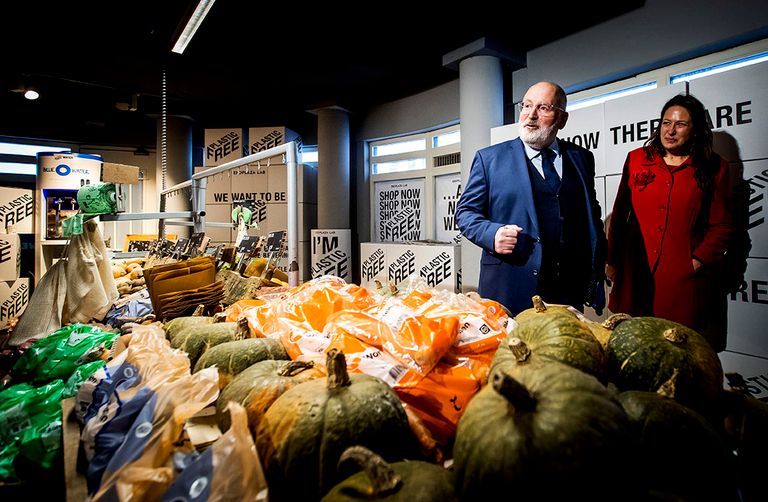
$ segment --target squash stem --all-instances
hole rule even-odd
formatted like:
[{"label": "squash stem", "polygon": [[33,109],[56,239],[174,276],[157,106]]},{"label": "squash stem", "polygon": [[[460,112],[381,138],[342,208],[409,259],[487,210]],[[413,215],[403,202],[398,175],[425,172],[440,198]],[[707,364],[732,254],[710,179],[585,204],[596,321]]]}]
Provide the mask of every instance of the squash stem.
[{"label": "squash stem", "polygon": [[521,363],[526,361],[530,356],[531,352],[528,346],[520,339],[514,336],[509,342],[508,346],[510,350],[515,357],[517,362]]},{"label": "squash stem", "polygon": [[345,356],[343,352],[337,348],[333,348],[328,352],[326,363],[328,375],[327,383],[329,390],[335,389],[350,385],[351,381],[347,369]]},{"label": "squash stem", "polygon": [[675,368],[670,378],[664,383],[660,386],[657,392],[660,396],[671,399],[674,399],[676,390],[676,382],[678,378],[679,374],[678,368]]},{"label": "squash stem", "polygon": [[313,367],[314,363],[310,361],[305,361],[293,360],[284,366],[278,373],[279,377],[280,376],[292,377],[305,370]]},{"label": "squash stem", "polygon": [[687,337],[685,333],[674,326],[673,328],[669,328],[665,330],[662,334],[665,339],[673,343],[682,343],[686,341]]},{"label": "squash stem", "polygon": [[629,314],[621,313],[617,313],[610,316],[601,323],[602,327],[610,330],[614,330],[621,322],[628,320],[632,318]]},{"label": "squash stem", "polygon": [[353,446],[346,449],[340,458],[339,465],[348,460],[353,460],[359,467],[363,469],[368,477],[371,484],[369,495],[377,499],[395,492],[399,489],[402,484],[402,479],[383,458],[366,448],[361,446]]},{"label": "squash stem", "polygon": [[532,297],[532,303],[534,308],[537,313],[543,313],[547,311],[547,307],[543,300],[539,295],[536,295]]},{"label": "squash stem", "polygon": [[502,371],[495,374],[492,383],[494,390],[506,398],[509,403],[514,406],[515,410],[524,411],[533,411],[536,407],[536,400],[523,385],[507,374]]}]

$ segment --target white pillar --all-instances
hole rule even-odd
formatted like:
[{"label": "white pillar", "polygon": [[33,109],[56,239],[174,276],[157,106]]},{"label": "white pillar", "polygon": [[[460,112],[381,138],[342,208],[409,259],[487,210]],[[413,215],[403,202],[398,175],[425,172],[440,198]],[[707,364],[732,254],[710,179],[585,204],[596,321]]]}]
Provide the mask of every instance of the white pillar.
[{"label": "white pillar", "polygon": [[[490,145],[490,129],[503,125],[503,78],[501,61],[497,56],[477,55],[462,60],[459,65],[460,79],[461,164],[462,186],[465,186],[476,150]],[[477,291],[481,248],[462,238],[461,260],[462,272],[462,291]]]},{"label": "white pillar", "polygon": [[350,144],[349,115],[347,111],[341,108],[333,106],[315,110],[318,117],[318,211],[317,224],[319,229],[350,229]]}]

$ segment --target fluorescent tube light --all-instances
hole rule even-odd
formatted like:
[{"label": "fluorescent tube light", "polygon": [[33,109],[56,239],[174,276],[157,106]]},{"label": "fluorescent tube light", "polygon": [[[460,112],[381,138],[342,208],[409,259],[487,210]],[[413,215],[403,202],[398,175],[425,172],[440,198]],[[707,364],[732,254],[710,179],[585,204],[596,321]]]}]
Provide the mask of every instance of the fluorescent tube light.
[{"label": "fluorescent tube light", "polygon": [[215,0],[200,0],[184,29],[173,47],[172,52],[182,54],[212,6]]}]

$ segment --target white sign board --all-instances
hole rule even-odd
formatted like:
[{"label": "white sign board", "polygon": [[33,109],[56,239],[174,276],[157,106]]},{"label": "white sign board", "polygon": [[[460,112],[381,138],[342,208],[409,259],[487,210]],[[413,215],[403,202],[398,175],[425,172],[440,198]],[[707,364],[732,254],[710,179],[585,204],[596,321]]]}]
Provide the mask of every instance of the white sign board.
[{"label": "white sign board", "polygon": [[461,234],[456,222],[455,214],[457,204],[462,192],[461,173],[435,176],[435,240],[442,242],[450,242],[459,243],[461,240]]},{"label": "white sign board", "polygon": [[416,179],[375,182],[374,207],[374,234],[376,242],[397,242],[421,240],[425,238],[426,201],[425,192],[425,179]]},{"label": "white sign board", "polygon": [[0,187],[0,229],[5,229],[9,226],[14,226],[13,231],[20,234],[34,233],[34,191],[29,189],[24,189],[4,187]]},{"label": "white sign board", "polygon": [[768,63],[759,64],[693,80],[689,84],[689,92],[700,100],[707,109],[714,133],[715,151],[729,160],[768,159],[768,144],[765,140],[768,123],[768,85]]},{"label": "white sign board", "polygon": [[324,275],[331,275],[339,277],[348,282],[351,280],[351,229],[311,229],[311,277],[314,279]]},{"label": "white sign board", "polygon": [[63,189],[76,190],[86,184],[95,184],[100,182],[101,174],[102,159],[99,155],[72,153],[63,153],[41,152],[38,156],[38,185],[44,189]]},{"label": "white sign board", "polygon": [[10,282],[0,281],[0,329],[4,328],[12,318],[21,316],[27,307],[30,295],[29,290],[29,278],[21,278]]}]

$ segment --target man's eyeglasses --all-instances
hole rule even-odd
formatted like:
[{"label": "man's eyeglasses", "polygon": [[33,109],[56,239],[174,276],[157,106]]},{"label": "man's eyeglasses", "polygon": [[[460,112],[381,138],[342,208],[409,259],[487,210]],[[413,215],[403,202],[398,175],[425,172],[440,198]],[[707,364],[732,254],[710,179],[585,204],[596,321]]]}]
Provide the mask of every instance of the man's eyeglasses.
[{"label": "man's eyeglasses", "polygon": [[559,107],[549,104],[543,103],[536,105],[530,102],[520,102],[516,104],[518,111],[521,115],[527,115],[531,114],[535,107],[538,115],[545,116],[550,116],[554,114],[556,110],[565,111],[565,110]]}]

